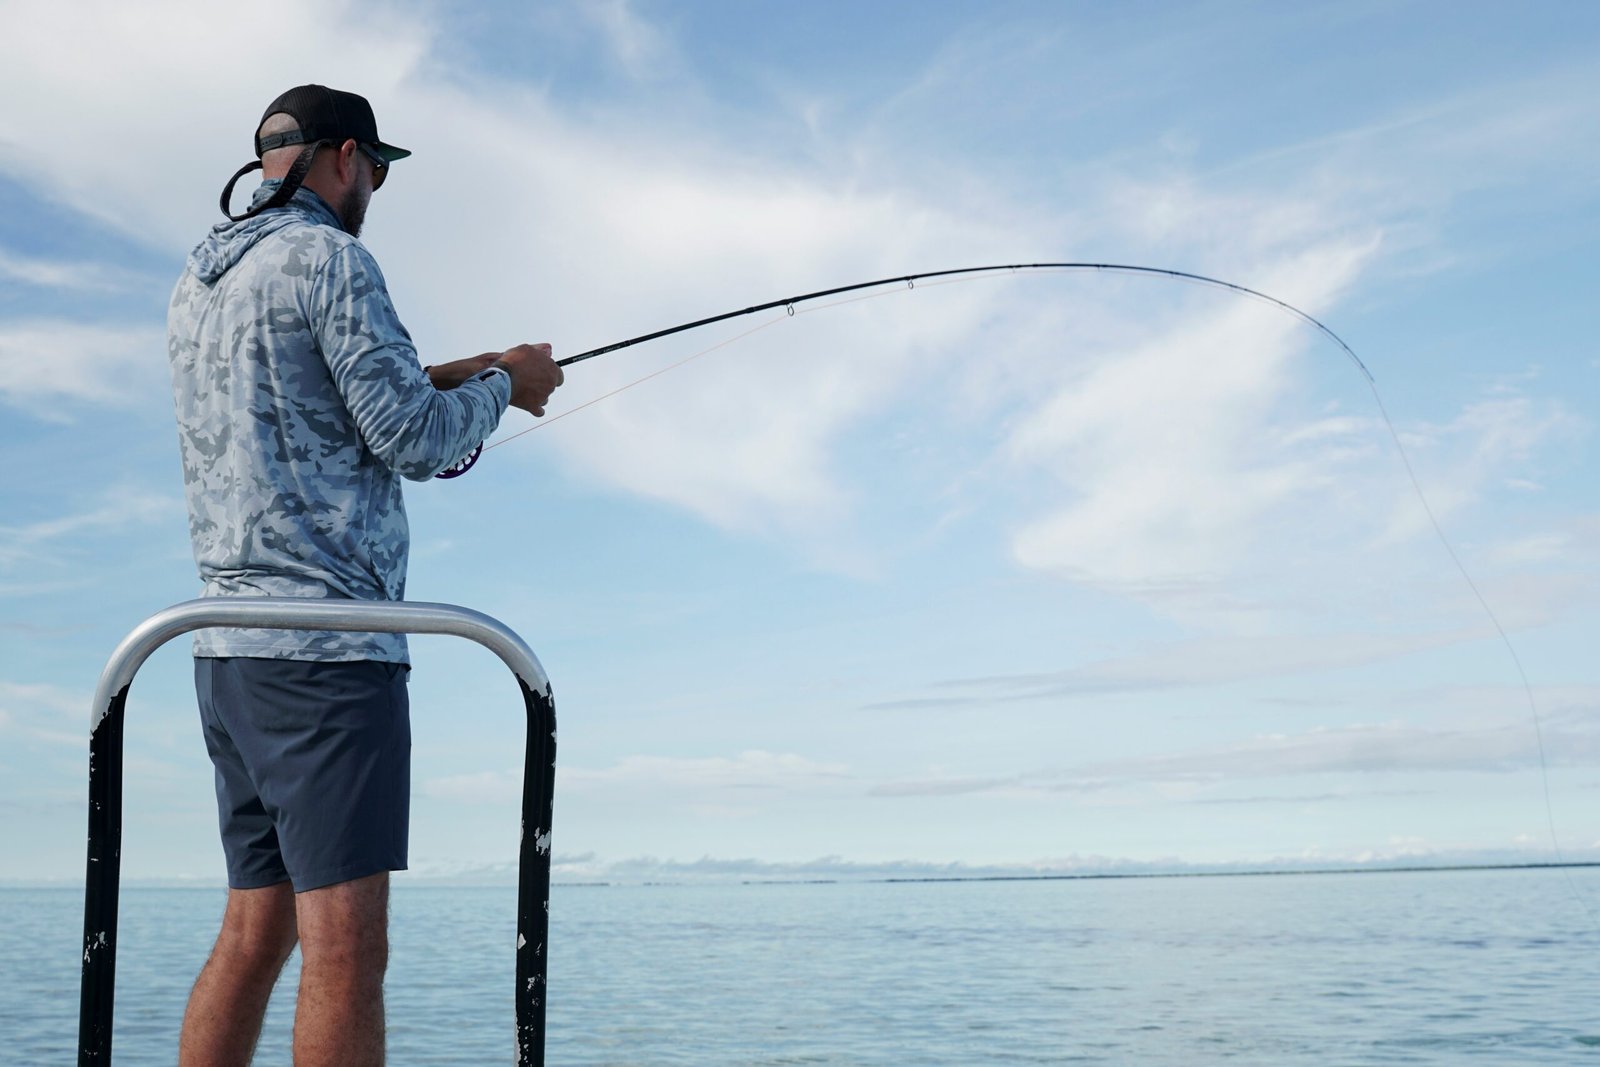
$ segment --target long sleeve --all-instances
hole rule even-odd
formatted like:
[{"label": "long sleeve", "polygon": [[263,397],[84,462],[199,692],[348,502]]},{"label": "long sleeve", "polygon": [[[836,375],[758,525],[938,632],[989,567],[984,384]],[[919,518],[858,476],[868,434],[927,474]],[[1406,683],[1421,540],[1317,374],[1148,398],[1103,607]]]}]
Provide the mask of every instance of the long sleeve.
[{"label": "long sleeve", "polygon": [[492,433],[509,403],[510,385],[508,377],[498,373],[444,392],[435,389],[420,365],[412,340],[394,312],[378,265],[361,245],[352,243],[328,259],[311,285],[310,326],[337,389],[369,450],[396,473],[413,480],[427,479],[464,456]]}]

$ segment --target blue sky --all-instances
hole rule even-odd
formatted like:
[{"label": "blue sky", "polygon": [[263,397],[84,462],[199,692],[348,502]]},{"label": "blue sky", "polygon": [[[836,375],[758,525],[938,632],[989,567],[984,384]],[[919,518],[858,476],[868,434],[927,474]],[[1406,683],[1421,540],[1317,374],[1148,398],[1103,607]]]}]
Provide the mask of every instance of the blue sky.
[{"label": "blue sky", "polygon": [[[415,150],[374,200],[365,234],[426,363],[542,339],[566,354],[695,317],[864,278],[990,262],[1089,259],[1213,274],[1290,300],[1335,328],[1368,364],[1430,504],[1521,655],[1543,726],[1549,812],[1532,714],[1516,666],[1431,529],[1365,381],[1336,347],[1280,310],[1174,281],[1080,273],[987,279],[696,332],[573,367],[552,416],[768,321],[760,332],[495,450],[465,479],[411,487],[411,599],[464,603],[501,618],[528,638],[554,679],[562,729],[554,844],[559,878],[1351,862],[1551,857],[1550,820],[1569,859],[1600,849],[1600,690],[1592,655],[1600,597],[1594,422],[1600,12],[1574,4],[649,4],[284,3],[255,11],[191,3],[1,3],[0,82],[18,106],[0,116],[0,814],[0,880],[80,877],[89,696],[110,649],[142,617],[194,594],[162,337],[166,297],[267,101],[290,84],[316,80],[369,95],[386,139]],[[521,722],[511,681],[487,652],[440,639],[415,640],[413,865],[420,874],[490,873],[514,859]],[[221,880],[207,761],[196,729],[185,646],[160,651],[135,683],[129,714],[126,875]]]}]

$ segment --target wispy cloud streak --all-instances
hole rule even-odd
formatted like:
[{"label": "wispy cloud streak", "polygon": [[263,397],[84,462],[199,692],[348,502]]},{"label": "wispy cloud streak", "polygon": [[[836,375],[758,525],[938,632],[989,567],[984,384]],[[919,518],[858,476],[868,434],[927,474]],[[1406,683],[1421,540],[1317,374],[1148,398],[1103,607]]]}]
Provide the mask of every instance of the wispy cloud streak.
[{"label": "wispy cloud streak", "polygon": [[1546,724],[1543,758],[1530,721],[1511,721],[1465,728],[1415,726],[1396,723],[1331,727],[1302,733],[1259,736],[1233,745],[1083,764],[1075,767],[1042,769],[1007,777],[942,777],[888,781],[871,788],[871,795],[896,798],[998,792],[1073,793],[1087,794],[1131,786],[1217,785],[1271,779],[1303,779],[1308,776],[1473,773],[1501,774],[1540,766],[1585,767],[1600,765],[1600,705],[1600,701]]}]

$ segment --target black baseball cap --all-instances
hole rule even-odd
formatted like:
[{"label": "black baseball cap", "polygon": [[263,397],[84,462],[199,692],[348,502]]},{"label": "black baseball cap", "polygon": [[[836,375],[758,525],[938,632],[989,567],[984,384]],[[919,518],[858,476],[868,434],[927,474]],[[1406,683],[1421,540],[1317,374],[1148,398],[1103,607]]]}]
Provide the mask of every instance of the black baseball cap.
[{"label": "black baseball cap", "polygon": [[[371,147],[389,163],[406,157],[412,152],[383,142],[379,139],[375,118],[369,102],[358,94],[337,90],[318,84],[308,84],[293,88],[283,93],[268,106],[257,128],[255,147],[258,158],[273,149],[296,144],[314,144],[320,141],[342,142],[353,140]],[[259,130],[269,116],[281,113],[291,116],[300,128],[296,131],[260,137]]]}]

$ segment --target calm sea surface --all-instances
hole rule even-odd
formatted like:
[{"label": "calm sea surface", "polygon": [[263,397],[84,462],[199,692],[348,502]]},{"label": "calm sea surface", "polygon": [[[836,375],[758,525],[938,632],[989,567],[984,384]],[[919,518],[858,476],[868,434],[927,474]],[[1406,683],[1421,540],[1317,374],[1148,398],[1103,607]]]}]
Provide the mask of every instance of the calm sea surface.
[{"label": "calm sea surface", "polygon": [[[1588,869],[1003,883],[632,887],[557,887],[553,894],[549,1061],[553,1064],[1265,1064],[1600,1064],[1600,932],[1574,891],[1600,911],[1600,872]],[[514,889],[424,887],[396,885],[389,984],[390,1061],[395,1064],[510,1064]],[[170,1066],[187,989],[204,958],[224,901],[222,890],[130,889],[123,892],[115,1056],[126,1067]],[[0,1064],[74,1063],[81,914],[79,891],[0,889]],[[296,969],[292,961],[267,1020],[257,1064],[286,1064]]]}]

